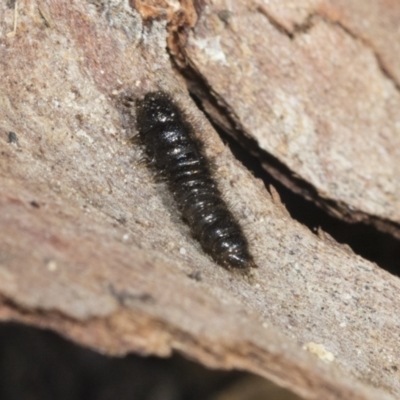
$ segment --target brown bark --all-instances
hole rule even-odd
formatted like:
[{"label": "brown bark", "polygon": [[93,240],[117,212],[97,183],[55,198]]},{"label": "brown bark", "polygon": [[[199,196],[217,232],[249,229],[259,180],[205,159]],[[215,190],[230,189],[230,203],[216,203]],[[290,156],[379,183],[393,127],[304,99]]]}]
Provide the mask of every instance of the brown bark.
[{"label": "brown bark", "polygon": [[[237,130],[255,140],[262,160],[265,152],[274,157],[274,163],[269,159],[264,160],[265,168],[292,189],[313,200],[336,216],[351,221],[365,221],[400,238],[400,184],[396,178],[400,173],[400,143],[398,110],[400,106],[399,84],[396,79],[400,70],[398,53],[394,48],[388,49],[388,43],[397,43],[400,8],[393,2],[351,2],[331,1],[269,2],[255,1],[252,6],[226,3],[222,1],[205,8],[197,25],[190,33],[185,51],[192,66],[217,99],[221,108],[230,112],[230,123],[225,129]],[[215,107],[207,103],[206,108],[217,119]]]},{"label": "brown bark", "polygon": [[[184,77],[213,119],[258,154],[266,168],[291,187],[341,218],[371,222],[394,235],[399,236],[400,209],[398,85],[400,62],[395,53],[397,25],[384,23],[400,13],[395,1],[379,2],[305,1],[254,2],[245,7],[238,2],[182,3],[181,9],[167,8],[169,4],[92,1],[17,1],[17,14],[11,2],[0,5],[0,209],[0,318],[5,321],[15,320],[54,330],[79,343],[113,355],[130,352],[168,356],[175,350],[210,367],[247,370],[267,378],[308,399],[391,399],[399,396],[400,353],[398,346],[400,281],[322,233],[317,236],[291,218],[273,190],[273,196],[235,159],[189,96]],[[136,98],[155,88],[172,93],[203,142],[215,168],[215,176],[231,208],[243,226],[259,267],[249,279],[218,266],[206,256],[180,219],[163,184],[155,183],[151,171],[138,163],[142,152],[128,140],[136,128],[121,102],[124,95]],[[362,7],[364,25],[356,20]],[[18,27],[12,34],[16,14]]]}]

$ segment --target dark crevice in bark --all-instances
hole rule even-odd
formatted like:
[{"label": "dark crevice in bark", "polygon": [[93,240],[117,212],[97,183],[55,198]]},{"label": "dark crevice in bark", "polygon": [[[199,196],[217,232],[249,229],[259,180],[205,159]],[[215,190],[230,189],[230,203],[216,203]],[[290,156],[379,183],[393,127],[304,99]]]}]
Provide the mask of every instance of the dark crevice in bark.
[{"label": "dark crevice in bark", "polygon": [[400,276],[400,241],[395,238],[391,235],[380,231],[372,225],[368,225],[364,223],[356,223],[352,224],[343,221],[330,215],[320,207],[317,206],[313,201],[307,200],[301,195],[295,193],[275,178],[263,168],[258,158],[251,155],[234,139],[219,128],[215,126],[222,138],[229,146],[236,158],[258,178],[263,180],[267,188],[271,185],[277,190],[282,202],[286,207],[292,218],[306,226],[316,234],[319,228],[326,232],[331,236],[339,243],[348,245],[357,254],[364,258],[374,262],[382,268],[395,275]]},{"label": "dark crevice in bark", "polygon": [[[247,134],[234,112],[225,101],[214,92],[205,79],[185,55],[184,46],[186,39],[186,34],[178,34],[175,38],[175,43],[180,50],[179,57],[170,53],[172,66],[185,78],[191,96],[202,110],[220,135],[230,146],[234,155],[258,178],[263,180],[267,188],[272,185],[276,188],[282,200],[292,217],[308,227],[316,233],[319,227],[331,236],[338,242],[350,246],[355,253],[373,262],[393,274],[400,276],[400,225],[388,220],[384,220],[349,208],[347,204],[321,197],[315,187],[299,177],[277,158],[259,148],[258,143]],[[316,18],[320,18],[328,23],[337,25],[353,38],[360,41],[373,51],[383,72],[398,87],[396,83],[383,67],[378,55],[364,40],[359,38],[341,24],[314,13],[309,14],[302,24],[296,25],[292,33],[274,19],[263,9],[258,9],[278,30],[293,40],[296,34],[304,33],[310,30],[314,24]]]},{"label": "dark crevice in bark", "polygon": [[[383,221],[353,210],[349,210],[346,204],[339,204],[333,200],[320,198],[317,191],[312,185],[298,177],[291,170],[272,155],[260,149],[256,141],[246,135],[244,130],[229,111],[229,107],[223,103],[222,99],[218,99],[199,74],[193,68],[187,67],[182,73],[186,78],[189,90],[196,103],[202,110],[223,139],[231,148],[234,155],[258,178],[263,180],[267,188],[272,185],[276,188],[283,202],[293,218],[306,226],[316,234],[319,227],[334,238],[338,243],[347,244],[357,254],[375,263],[392,274],[400,276],[400,240],[385,231],[392,229],[393,234],[400,232],[400,227],[390,221]],[[375,225],[383,230],[378,230]]]}]

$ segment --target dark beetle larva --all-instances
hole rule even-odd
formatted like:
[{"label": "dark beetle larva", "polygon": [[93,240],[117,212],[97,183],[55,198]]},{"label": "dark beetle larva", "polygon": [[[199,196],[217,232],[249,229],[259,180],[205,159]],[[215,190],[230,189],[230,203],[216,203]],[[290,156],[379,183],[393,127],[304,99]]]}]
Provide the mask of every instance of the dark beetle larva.
[{"label": "dark beetle larva", "polygon": [[183,117],[181,112],[168,95],[162,92],[150,92],[141,100],[137,101],[137,122],[139,133],[139,139],[144,146],[146,154],[154,168],[166,181],[185,222],[189,225],[193,237],[197,239],[205,252],[209,254],[216,262],[225,267],[247,268],[256,266],[249,252],[247,241],[241,228],[223,200],[216,183],[212,177],[210,166],[204,154],[202,144],[195,136],[190,126]]}]

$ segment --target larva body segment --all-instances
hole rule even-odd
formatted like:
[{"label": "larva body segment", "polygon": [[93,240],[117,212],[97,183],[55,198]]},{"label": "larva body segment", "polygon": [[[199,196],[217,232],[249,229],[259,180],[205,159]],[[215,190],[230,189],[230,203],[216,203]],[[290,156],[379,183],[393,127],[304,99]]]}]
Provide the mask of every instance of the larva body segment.
[{"label": "larva body segment", "polygon": [[201,142],[194,135],[190,126],[183,117],[181,112],[169,96],[163,92],[150,92],[141,100],[137,101],[137,124],[139,132],[139,140],[143,143],[145,152],[155,169],[166,181],[171,191],[184,220],[190,228],[193,237],[198,240],[204,251],[210,255],[216,262],[225,267],[245,268],[256,266],[248,249],[248,244],[241,228],[225,203],[215,181],[212,176],[209,162],[204,154]]}]

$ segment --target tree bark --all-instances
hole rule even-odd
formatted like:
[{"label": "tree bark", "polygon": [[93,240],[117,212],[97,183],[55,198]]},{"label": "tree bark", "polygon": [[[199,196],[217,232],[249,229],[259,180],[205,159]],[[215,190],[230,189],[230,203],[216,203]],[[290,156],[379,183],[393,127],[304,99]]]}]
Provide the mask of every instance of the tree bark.
[{"label": "tree bark", "polygon": [[[246,370],[265,377],[307,399],[393,399],[399,396],[400,353],[398,345],[400,280],[322,233],[315,234],[291,218],[272,187],[270,191],[233,157],[207,118],[237,138],[244,150],[257,155],[265,168],[287,186],[339,218],[349,221],[363,221],[400,238],[400,116],[400,65],[399,38],[400,5],[394,1],[275,1],[190,3],[105,1],[20,0],[0,4],[0,232],[0,318],[49,328],[74,341],[113,356],[130,352],[167,356],[176,351],[212,368]],[[136,131],[134,101],[153,89],[171,94],[203,144],[222,194],[243,228],[258,267],[247,276],[219,267],[207,256],[181,220],[165,184],[156,181],[153,171],[140,163],[143,149],[129,141]],[[196,106],[188,91],[199,100]]]}]

